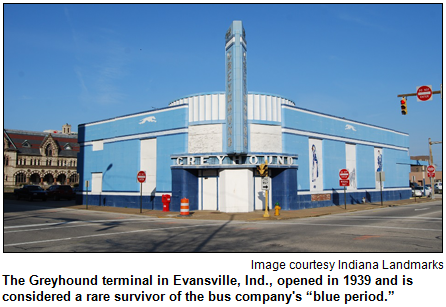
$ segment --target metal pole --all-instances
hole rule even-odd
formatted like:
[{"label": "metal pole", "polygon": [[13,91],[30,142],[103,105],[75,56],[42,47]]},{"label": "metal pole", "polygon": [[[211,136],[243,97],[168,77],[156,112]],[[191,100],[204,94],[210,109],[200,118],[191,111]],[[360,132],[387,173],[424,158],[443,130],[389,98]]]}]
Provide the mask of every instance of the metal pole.
[{"label": "metal pole", "polygon": [[382,189],[382,178],[381,176],[382,172],[379,172],[380,182],[381,197],[381,206],[383,206],[383,202]]},{"label": "metal pole", "polygon": [[[432,144],[431,138],[428,139],[429,143],[429,149],[430,159],[429,161],[430,165],[433,165],[433,158],[431,146]],[[432,177],[430,177],[431,191],[431,199],[434,200],[435,198],[434,184],[433,183]]]},{"label": "metal pole", "polygon": [[142,181],[140,184],[140,213],[142,213]]},{"label": "metal pole", "polygon": [[86,210],[88,210],[88,188],[87,186],[86,193]]},{"label": "metal pole", "polygon": [[269,216],[268,207],[268,190],[269,189],[265,190],[265,212],[263,216],[264,217],[271,217]]},{"label": "metal pole", "polygon": [[344,199],[345,211],[346,209],[346,188],[344,185]]}]

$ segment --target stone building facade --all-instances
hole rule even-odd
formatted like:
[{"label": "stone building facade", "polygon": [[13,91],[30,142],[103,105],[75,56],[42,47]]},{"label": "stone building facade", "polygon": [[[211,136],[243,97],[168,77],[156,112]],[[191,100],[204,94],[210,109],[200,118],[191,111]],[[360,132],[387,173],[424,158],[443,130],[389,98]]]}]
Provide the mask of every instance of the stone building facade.
[{"label": "stone building facade", "polygon": [[68,184],[73,185],[79,183],[79,177],[77,171],[77,154],[79,151],[79,145],[77,139],[77,133],[71,133],[71,125],[66,124],[62,127],[62,131],[57,131],[53,130],[42,132],[24,131],[20,130],[4,129],[4,187],[8,187],[19,186],[25,184],[34,184],[44,186],[49,186],[55,184]]}]

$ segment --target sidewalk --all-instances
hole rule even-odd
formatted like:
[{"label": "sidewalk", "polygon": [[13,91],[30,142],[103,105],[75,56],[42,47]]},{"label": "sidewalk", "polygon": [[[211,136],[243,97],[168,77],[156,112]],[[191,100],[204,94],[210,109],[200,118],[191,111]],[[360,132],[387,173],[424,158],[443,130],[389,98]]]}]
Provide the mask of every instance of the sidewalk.
[{"label": "sidewalk", "polygon": [[[375,209],[378,210],[384,208],[412,204],[421,204],[431,202],[430,198],[423,197],[415,199],[413,198],[405,200],[384,202],[382,207],[380,203],[351,204],[344,207],[344,205],[288,211],[280,210],[280,216],[275,216],[275,210],[269,210],[269,217],[263,217],[264,211],[256,210],[258,211],[243,213],[226,213],[217,211],[199,210],[190,212],[189,216],[180,216],[180,212],[165,212],[157,210],[151,210],[143,209],[141,214],[139,208],[124,208],[118,207],[96,206],[89,205],[87,210],[96,211],[113,212],[117,213],[141,215],[159,218],[193,219],[206,220],[243,220],[247,221],[270,220],[280,220],[321,216],[326,215]],[[81,210],[86,210],[86,205],[69,205],[63,202],[48,202],[45,204],[40,202],[35,204],[51,207],[63,208],[62,207]],[[438,200],[442,201],[442,195],[436,195],[434,201]]]}]

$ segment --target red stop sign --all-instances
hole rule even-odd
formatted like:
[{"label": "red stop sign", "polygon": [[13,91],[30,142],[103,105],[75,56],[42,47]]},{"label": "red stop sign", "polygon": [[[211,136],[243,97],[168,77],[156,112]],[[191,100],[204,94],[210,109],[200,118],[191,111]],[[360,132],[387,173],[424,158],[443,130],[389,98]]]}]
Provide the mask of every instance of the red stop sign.
[{"label": "red stop sign", "polygon": [[341,179],[345,180],[349,178],[349,171],[346,169],[342,169],[339,171],[339,175],[340,179]]},{"label": "red stop sign", "polygon": [[427,86],[420,86],[417,90],[417,96],[418,100],[422,101],[426,101],[431,99],[432,97],[432,91],[431,87]]},{"label": "red stop sign", "polygon": [[434,173],[435,171],[435,167],[433,165],[429,165],[427,168],[427,171],[430,173]]},{"label": "red stop sign", "polygon": [[146,178],[146,173],[143,171],[139,171],[137,175],[137,178],[138,182],[143,183],[145,182]]}]

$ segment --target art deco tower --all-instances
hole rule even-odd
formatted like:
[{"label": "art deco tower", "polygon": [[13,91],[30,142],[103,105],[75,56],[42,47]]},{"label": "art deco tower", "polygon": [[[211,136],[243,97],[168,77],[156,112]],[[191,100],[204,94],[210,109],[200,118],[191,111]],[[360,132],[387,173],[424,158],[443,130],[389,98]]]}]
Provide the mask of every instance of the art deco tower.
[{"label": "art deco tower", "polygon": [[233,21],[225,36],[226,40],[225,51],[226,58],[225,62],[226,66],[226,129],[226,152],[229,154],[246,154],[248,151],[248,132],[247,115],[248,102],[247,79],[247,48],[245,32],[241,21]]}]

